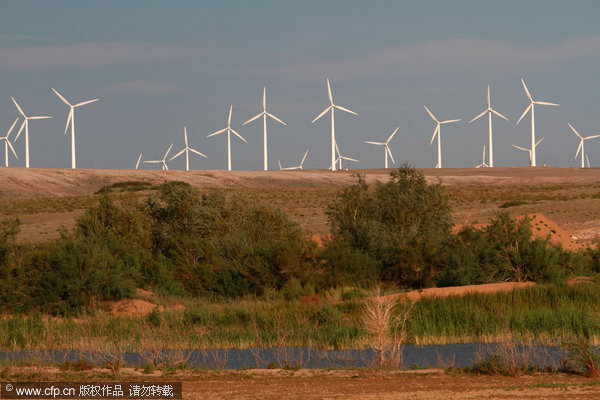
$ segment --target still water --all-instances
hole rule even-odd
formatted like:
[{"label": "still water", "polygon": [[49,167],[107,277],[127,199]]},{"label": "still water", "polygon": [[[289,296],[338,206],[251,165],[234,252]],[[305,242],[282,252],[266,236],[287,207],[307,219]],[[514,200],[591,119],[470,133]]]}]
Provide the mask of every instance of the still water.
[{"label": "still water", "polygon": [[[173,365],[184,364],[189,368],[221,368],[232,369],[284,367],[322,369],[327,368],[351,368],[372,367],[379,354],[372,349],[348,350],[319,350],[311,348],[296,347],[288,348],[238,349],[172,350],[156,352],[135,353],[129,352],[120,354],[96,353],[81,351],[45,350],[10,352],[0,352],[0,362],[30,360],[48,363],[60,363],[67,361],[85,360],[93,364],[101,365],[106,362],[119,360],[128,365],[141,366],[148,364],[158,365],[165,364]],[[547,346],[520,346],[509,348],[496,344],[450,344],[446,345],[428,345],[424,346],[406,345],[402,347],[402,368],[454,367],[458,368],[472,365],[488,354],[502,352],[510,354],[513,349],[517,358],[526,354],[527,363],[531,366],[558,368],[566,354],[564,349]]]}]

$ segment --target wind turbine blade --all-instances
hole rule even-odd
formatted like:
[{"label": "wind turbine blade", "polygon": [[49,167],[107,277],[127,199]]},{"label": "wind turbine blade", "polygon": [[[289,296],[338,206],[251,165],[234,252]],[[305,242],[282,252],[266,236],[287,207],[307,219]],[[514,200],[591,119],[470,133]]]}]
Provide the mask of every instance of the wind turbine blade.
[{"label": "wind turbine blade", "polygon": [[75,109],[71,108],[69,113],[65,128],[64,135],[66,135],[68,130],[69,125],[73,117],[74,110]]},{"label": "wind turbine blade", "polygon": [[14,127],[18,121],[19,118],[17,117],[9,129],[6,136],[7,140],[12,131]]},{"label": "wind turbine blade", "polygon": [[535,144],[536,148],[544,139],[544,137],[543,137]]},{"label": "wind turbine blade", "polygon": [[496,111],[490,108],[490,111],[496,115],[508,121],[509,121],[509,119],[503,115]]},{"label": "wind turbine blade", "polygon": [[434,133],[431,139],[430,144],[430,146],[433,142],[440,129],[440,124],[438,123],[435,130],[434,129]]},{"label": "wind turbine blade", "polygon": [[584,139],[575,129],[569,122],[568,124],[569,126],[573,132],[576,136],[583,140]]},{"label": "wind turbine blade", "polygon": [[426,106],[424,106],[426,110],[430,116],[436,123],[439,122],[432,113]]},{"label": "wind turbine blade", "polygon": [[341,157],[341,154],[338,147],[337,142],[336,140],[334,143],[335,144],[335,148],[336,152],[338,155],[339,156]]},{"label": "wind turbine blade", "polygon": [[583,144],[583,140],[581,140],[578,147],[576,152],[574,156],[574,159],[576,159],[581,149]]},{"label": "wind turbine blade", "polygon": [[300,167],[301,166],[302,166],[307,156],[309,150],[307,149],[301,161]]},{"label": "wind turbine blade", "polygon": [[263,89],[263,111],[266,112],[266,85]]},{"label": "wind turbine blade", "polygon": [[518,120],[516,124],[517,126],[519,123],[523,118],[529,111],[533,105],[533,103],[530,103],[528,107],[525,110],[521,116]]},{"label": "wind turbine blade", "polygon": [[206,158],[207,158],[207,156],[200,152],[194,149],[190,148],[189,147],[189,151],[191,151],[197,154]]},{"label": "wind turbine blade", "polygon": [[52,89],[55,93],[64,103],[70,107],[72,107],[72,106],[56,89],[52,88]]},{"label": "wind turbine blade", "polygon": [[488,111],[489,110],[486,110],[484,111],[475,117],[471,120],[468,122],[471,123],[481,117],[485,115]]},{"label": "wind turbine blade", "polygon": [[18,159],[17,153],[15,152],[14,148],[6,136],[5,140],[8,145],[10,148],[15,157]]},{"label": "wind turbine blade", "polygon": [[136,163],[135,169],[138,169],[143,153],[140,153],[140,157],[139,155],[137,162]]},{"label": "wind turbine blade", "polygon": [[167,157],[173,146],[173,142],[169,147],[167,151],[164,156],[162,161],[164,161]]},{"label": "wind turbine blade", "polygon": [[319,119],[329,111],[333,106],[330,106],[328,107],[311,122],[312,123],[313,123]]},{"label": "wind turbine blade", "polygon": [[255,120],[265,114],[263,113],[265,112],[258,114],[242,124],[243,125],[245,125]]},{"label": "wind turbine blade", "polygon": [[50,119],[54,117],[50,116],[34,116],[32,117],[27,118],[31,120]]},{"label": "wind turbine blade", "polygon": [[274,114],[266,113],[266,115],[267,115],[278,122],[282,124],[287,126],[287,124],[278,118],[273,115]]},{"label": "wind turbine blade", "polygon": [[392,161],[393,164],[395,164],[395,160],[394,159],[391,151],[389,147],[388,145],[387,147],[387,143],[385,147],[385,148]]},{"label": "wind turbine blade", "polygon": [[185,147],[188,148],[188,141],[187,130],[187,126],[184,126],[184,135]]},{"label": "wind turbine blade", "polygon": [[344,156],[340,156],[340,158],[346,160],[351,161],[358,162],[360,161],[349,157]]},{"label": "wind turbine blade", "polygon": [[225,129],[220,130],[209,135],[206,137],[210,137],[216,135],[217,135],[226,131],[227,129],[228,128],[223,128]]},{"label": "wind turbine blade", "polygon": [[27,122],[27,119],[24,119],[23,123],[22,123],[20,128],[15,138],[15,141],[18,140],[19,137],[25,126]]},{"label": "wind turbine blade", "polygon": [[230,129],[231,131],[232,132],[242,140],[246,143],[247,143],[246,139],[245,139],[238,133],[234,130],[232,129]]},{"label": "wind turbine blade", "polygon": [[333,101],[331,88],[329,79],[327,78],[326,78],[328,89],[328,94],[331,105],[333,105]]},{"label": "wind turbine blade", "polygon": [[532,96],[531,96],[529,91],[522,77],[521,79],[522,83],[527,96],[532,103],[533,101]]},{"label": "wind turbine blade", "polygon": [[145,160],[142,162],[147,163],[162,163],[162,160]]},{"label": "wind turbine blade", "polygon": [[597,138],[600,137],[600,135],[591,135],[593,136],[588,136],[582,139],[588,140],[587,139]]},{"label": "wind turbine blade", "polygon": [[185,148],[183,149],[175,155],[168,160],[171,161],[184,153],[187,148]]},{"label": "wind turbine blade", "polygon": [[586,156],[587,167],[590,168],[590,164],[589,159],[587,153]]},{"label": "wind turbine blade", "polygon": [[351,114],[356,115],[358,115],[359,114],[355,112],[341,106],[335,105],[334,106],[334,107],[342,111],[344,111]]},{"label": "wind turbine blade", "polygon": [[488,85],[487,90],[487,101],[488,109],[491,108],[490,93],[490,85]]},{"label": "wind turbine blade", "polygon": [[399,128],[398,126],[388,138],[386,142],[384,143],[388,144],[397,132],[399,129]]},{"label": "wind turbine blade", "polygon": [[387,143],[380,142],[364,141],[365,143],[377,145],[384,145]]},{"label": "wind turbine blade", "polygon": [[230,109],[228,119],[228,127],[229,127],[231,123],[232,111],[232,105],[230,105]]},{"label": "wind turbine blade", "polygon": [[81,102],[73,106],[74,107],[78,107],[83,106],[100,100],[98,99],[92,99],[94,100],[90,100],[82,102]]},{"label": "wind turbine blade", "polygon": [[282,166],[281,165],[280,160],[278,160],[279,169],[282,170]]},{"label": "wind turbine blade", "polygon": [[533,103],[536,104],[541,105],[554,106],[559,106],[559,104],[547,102],[543,102],[537,101]]},{"label": "wind turbine blade", "polygon": [[25,118],[27,118],[25,114],[21,108],[13,97],[10,98],[12,99],[14,103],[21,115]]},{"label": "wind turbine blade", "polygon": [[440,124],[445,124],[461,121],[461,119],[453,119],[455,120],[451,120],[441,121]]},{"label": "wind turbine blade", "polygon": [[519,146],[513,145],[511,146],[520,150],[529,152],[530,150]]}]

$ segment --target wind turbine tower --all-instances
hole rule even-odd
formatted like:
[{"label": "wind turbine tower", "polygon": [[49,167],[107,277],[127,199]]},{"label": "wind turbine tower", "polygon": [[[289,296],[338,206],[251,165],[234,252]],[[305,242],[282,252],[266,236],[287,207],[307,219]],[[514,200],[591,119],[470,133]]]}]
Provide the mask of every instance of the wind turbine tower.
[{"label": "wind turbine tower", "polygon": [[534,101],[522,77],[521,79],[522,83],[527,96],[530,101],[529,106],[525,110],[522,115],[519,119],[516,124],[520,122],[530,109],[531,111],[531,166],[536,166],[536,152],[535,129],[535,122],[534,109],[535,105],[559,106],[559,104],[546,102]]},{"label": "wind turbine tower", "polygon": [[13,97],[12,99],[20,114],[23,116],[24,120],[15,139],[15,142],[19,137],[25,127],[25,164],[26,168],[30,168],[29,157],[29,139],[28,130],[29,120],[33,120],[46,119],[53,118],[50,116],[35,116],[27,117],[19,105]]},{"label": "wind turbine tower", "polygon": [[189,147],[188,143],[187,128],[188,127],[184,126],[184,130],[185,148],[172,157],[169,161],[171,161],[181,155],[185,152],[186,158],[186,171],[190,170],[189,169],[189,151],[191,151],[201,156],[206,158],[207,156],[200,152],[194,149]]},{"label": "wind turbine tower", "polygon": [[491,108],[490,95],[490,87],[488,84],[487,93],[487,109],[477,116],[470,121],[469,122],[470,124],[487,113],[488,115],[489,134],[488,135],[489,163],[489,167],[494,167],[493,158],[493,151],[492,128],[492,114],[495,114],[500,117],[508,121],[510,120],[504,116]]},{"label": "wind turbine tower", "polygon": [[263,111],[241,125],[245,125],[253,121],[262,116],[263,118],[263,136],[264,158],[264,170],[267,171],[268,169],[268,160],[267,137],[267,116],[275,120],[284,125],[287,124],[273,115],[267,112],[266,107],[266,87],[264,87],[263,92]]},{"label": "wind turbine tower", "polygon": [[71,168],[74,169],[76,168],[76,160],[75,139],[74,116],[74,112],[75,108],[89,104],[97,101],[100,99],[95,99],[82,102],[73,105],[67,101],[65,97],[61,95],[58,91],[53,88],[52,89],[55,93],[70,109],[64,133],[66,135],[70,123],[71,127]]},{"label": "wind turbine tower", "polygon": [[231,128],[232,106],[231,104],[230,108],[228,120],[227,127],[223,129],[206,136],[209,137],[225,132],[227,132],[227,139],[228,159],[228,171],[231,171],[231,137],[231,133],[233,133],[246,143],[247,142],[241,135]]},{"label": "wind turbine tower", "polygon": [[[574,157],[575,160],[581,151],[581,168],[585,168],[584,161],[584,157],[586,157],[584,147],[584,142],[589,139],[596,138],[600,137],[600,135],[595,135],[584,137],[581,136],[569,122],[568,124],[569,126],[573,132],[580,140],[579,147],[578,145],[577,151]],[[588,162],[588,168],[589,166],[589,160]]]},{"label": "wind turbine tower", "polygon": [[9,155],[8,150],[9,146],[11,150],[15,157],[18,159],[18,157],[14,149],[8,138],[17,122],[18,122],[18,117],[13,123],[7,133],[5,137],[0,137],[0,140],[3,140],[5,143],[5,166],[8,167],[9,165],[8,157]]},{"label": "wind turbine tower", "polygon": [[441,144],[441,125],[461,121],[461,119],[455,119],[451,120],[439,121],[437,119],[429,109],[425,106],[424,106],[426,110],[430,116],[437,124],[430,142],[430,146],[432,144],[437,134],[438,142],[437,140],[438,146],[438,160],[437,164],[435,168],[442,168]]},{"label": "wind turbine tower", "polygon": [[319,119],[328,112],[331,111],[331,170],[334,171],[336,170],[335,136],[335,128],[334,111],[336,108],[340,110],[354,115],[358,115],[357,113],[343,107],[334,104],[329,80],[327,77],[327,81],[328,93],[330,102],[330,106],[326,108],[323,112],[314,119],[311,123],[313,123]]},{"label": "wind turbine tower", "polygon": [[398,126],[388,138],[386,142],[381,142],[365,141],[365,143],[382,146],[384,146],[385,156],[384,154],[385,160],[385,165],[384,163],[386,170],[388,167],[388,154],[391,159],[393,164],[395,164],[395,162],[391,151],[389,147],[389,143],[399,129],[399,127]]}]

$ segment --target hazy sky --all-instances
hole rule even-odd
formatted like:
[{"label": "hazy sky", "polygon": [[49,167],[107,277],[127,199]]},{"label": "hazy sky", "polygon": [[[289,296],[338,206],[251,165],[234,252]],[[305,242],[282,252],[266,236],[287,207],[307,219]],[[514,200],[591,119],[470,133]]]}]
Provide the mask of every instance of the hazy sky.
[{"label": "hazy sky", "polygon": [[[53,86],[74,103],[98,97],[101,101],[76,110],[78,168],[132,168],[141,151],[145,160],[160,158],[171,143],[175,143],[172,155],[183,147],[183,126],[187,124],[190,145],[208,156],[207,160],[191,154],[191,169],[226,169],[226,135],[205,136],[226,126],[230,103],[233,107],[232,127],[248,140],[248,144],[232,137],[233,170],[262,170],[262,121],[240,125],[261,110],[262,87],[266,85],[268,110],[287,123],[287,127],[269,120],[269,168],[275,169],[279,158],[284,165],[297,165],[306,148],[310,149],[304,168],[328,168],[330,153],[329,117],[310,123],[328,104],[325,77],[331,80],[335,102],[360,114],[336,113],[336,136],[343,154],[360,160],[359,168],[383,167],[383,151],[363,140],[384,141],[397,125],[400,129],[390,145],[397,163],[407,161],[418,167],[434,167],[438,148],[429,144],[435,125],[422,106],[426,104],[439,119],[463,118],[461,122],[441,127],[444,167],[470,167],[479,163],[483,145],[487,143],[487,119],[466,123],[485,109],[486,86],[491,84],[492,106],[511,120],[493,119],[495,165],[528,165],[528,154],[511,148],[512,144],[529,147],[530,117],[514,125],[528,103],[519,78],[524,78],[535,100],[560,103],[560,107],[536,107],[536,136],[546,138],[538,148],[538,165],[579,166],[573,157],[579,141],[566,126],[569,121],[584,136],[600,133],[600,1],[446,1],[256,1],[124,1],[50,1],[4,0],[0,20],[0,131],[3,136],[18,115],[11,96],[31,115],[53,115],[53,119],[30,122],[31,167],[70,167],[70,138],[63,135],[68,109],[51,90]],[[600,139],[585,142],[591,165],[600,166]],[[14,144],[20,160],[10,159],[11,165],[24,166],[24,135]],[[183,157],[169,163],[171,168],[184,169]]]}]

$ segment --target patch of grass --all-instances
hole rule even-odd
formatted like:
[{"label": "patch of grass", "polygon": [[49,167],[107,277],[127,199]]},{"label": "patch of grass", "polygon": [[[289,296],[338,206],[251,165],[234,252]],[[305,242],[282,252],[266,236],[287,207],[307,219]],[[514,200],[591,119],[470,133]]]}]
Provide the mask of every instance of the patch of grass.
[{"label": "patch of grass", "polygon": [[132,192],[148,190],[153,188],[155,186],[151,183],[146,181],[125,181],[123,182],[119,182],[109,185],[103,187],[93,194],[113,193],[118,192]]},{"label": "patch of grass", "polygon": [[505,208],[514,207],[527,204],[529,203],[525,200],[511,200],[513,201],[508,201],[503,203],[498,207],[501,208]]}]

